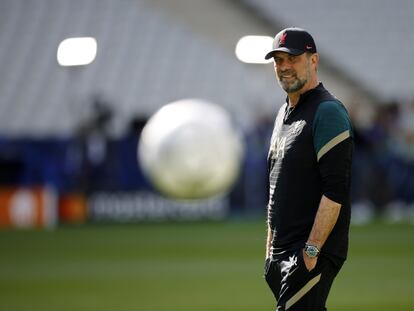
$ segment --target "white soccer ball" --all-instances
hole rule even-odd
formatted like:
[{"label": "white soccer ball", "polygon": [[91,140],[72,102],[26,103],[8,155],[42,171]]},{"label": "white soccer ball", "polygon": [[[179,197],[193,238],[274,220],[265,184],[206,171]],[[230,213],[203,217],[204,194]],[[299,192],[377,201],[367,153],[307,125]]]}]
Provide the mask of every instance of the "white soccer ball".
[{"label": "white soccer ball", "polygon": [[228,113],[220,106],[198,99],[188,99],[174,102],[163,107],[154,114],[143,128],[138,146],[138,160],[144,172],[149,178],[153,185],[162,193],[168,196],[180,199],[199,199],[224,194],[229,191],[239,175],[240,167],[244,152],[241,136],[234,126]]}]

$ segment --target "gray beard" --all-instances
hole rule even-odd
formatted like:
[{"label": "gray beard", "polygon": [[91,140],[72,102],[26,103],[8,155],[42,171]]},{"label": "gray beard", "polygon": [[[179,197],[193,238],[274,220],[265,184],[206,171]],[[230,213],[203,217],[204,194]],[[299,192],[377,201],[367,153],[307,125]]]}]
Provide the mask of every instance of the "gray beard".
[{"label": "gray beard", "polygon": [[298,79],[292,84],[286,84],[279,79],[279,83],[283,90],[287,93],[293,93],[298,91],[302,89],[307,82],[307,79],[302,80]]}]

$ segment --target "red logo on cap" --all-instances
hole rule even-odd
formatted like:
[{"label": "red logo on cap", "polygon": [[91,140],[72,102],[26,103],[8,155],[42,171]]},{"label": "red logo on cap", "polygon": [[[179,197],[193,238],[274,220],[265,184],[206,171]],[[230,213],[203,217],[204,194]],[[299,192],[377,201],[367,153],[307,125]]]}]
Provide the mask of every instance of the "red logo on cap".
[{"label": "red logo on cap", "polygon": [[279,45],[284,45],[286,40],[287,34],[287,32],[285,32],[285,33],[281,35],[279,41]]},{"label": "red logo on cap", "polygon": [[312,46],[308,45],[306,45],[306,49],[312,49]]}]

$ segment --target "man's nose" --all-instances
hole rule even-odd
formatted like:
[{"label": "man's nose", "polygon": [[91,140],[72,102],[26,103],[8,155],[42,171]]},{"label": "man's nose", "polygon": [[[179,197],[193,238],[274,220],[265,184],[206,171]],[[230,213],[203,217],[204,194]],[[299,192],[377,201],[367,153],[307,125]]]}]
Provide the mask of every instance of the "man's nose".
[{"label": "man's nose", "polygon": [[291,67],[288,62],[284,61],[283,61],[278,64],[274,66],[281,72],[291,69]]}]

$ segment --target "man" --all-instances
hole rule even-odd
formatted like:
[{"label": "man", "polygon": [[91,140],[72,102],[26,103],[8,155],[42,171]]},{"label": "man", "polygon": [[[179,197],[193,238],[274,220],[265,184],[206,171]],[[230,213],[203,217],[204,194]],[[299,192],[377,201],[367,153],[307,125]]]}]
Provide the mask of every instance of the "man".
[{"label": "man", "polygon": [[280,108],[274,126],[268,158],[270,188],[268,210],[268,233],[266,251],[265,278],[277,301],[277,310],[302,311],[315,311],[326,310],[325,304],[333,281],[347,256],[350,215],[350,177],[353,147],[351,122],[343,105],[318,82],[317,71],[319,58],[313,38],[307,31],[299,28],[287,28],[278,33],[274,39],[273,48],[264,58],[268,59],[273,58],[275,71],[278,82],[287,95],[286,103]]}]

